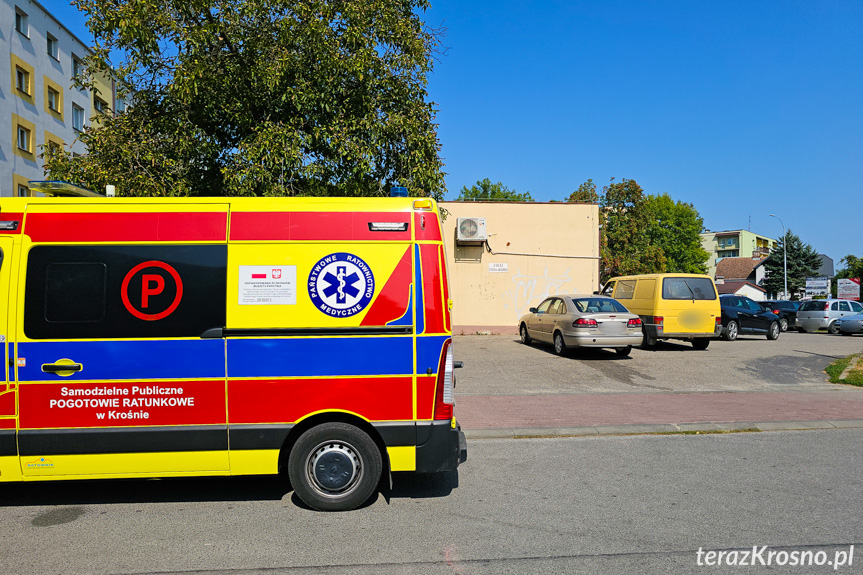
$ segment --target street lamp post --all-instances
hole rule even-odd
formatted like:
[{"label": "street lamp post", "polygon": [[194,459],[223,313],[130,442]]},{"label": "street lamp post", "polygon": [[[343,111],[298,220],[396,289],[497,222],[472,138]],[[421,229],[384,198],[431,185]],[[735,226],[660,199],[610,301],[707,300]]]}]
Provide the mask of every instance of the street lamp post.
[{"label": "street lamp post", "polygon": [[789,299],[788,293],[787,278],[787,236],[784,224],[780,218],[774,214],[770,214],[770,217],[774,217],[778,219],[783,229],[783,248],[784,270],[783,279],[784,277],[784,297],[786,300]]}]

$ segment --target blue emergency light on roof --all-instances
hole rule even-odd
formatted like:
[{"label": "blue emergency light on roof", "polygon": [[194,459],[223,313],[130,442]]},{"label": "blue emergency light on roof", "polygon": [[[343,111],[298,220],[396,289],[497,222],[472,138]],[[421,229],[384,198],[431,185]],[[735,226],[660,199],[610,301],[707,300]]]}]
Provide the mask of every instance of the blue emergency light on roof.
[{"label": "blue emergency light on roof", "polygon": [[391,188],[390,197],[408,197],[408,191],[407,187],[401,186],[393,186]]}]

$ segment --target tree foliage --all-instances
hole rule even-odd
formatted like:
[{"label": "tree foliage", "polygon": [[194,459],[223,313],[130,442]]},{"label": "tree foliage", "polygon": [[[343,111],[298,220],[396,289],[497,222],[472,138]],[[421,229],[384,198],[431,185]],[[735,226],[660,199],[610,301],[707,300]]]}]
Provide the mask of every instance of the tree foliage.
[{"label": "tree foliage", "polygon": [[646,195],[635,180],[624,179],[617,183],[614,178],[598,194],[596,185],[590,178],[567,198],[566,202],[598,202],[600,207],[601,247],[602,260],[600,274],[603,282],[617,275],[671,272],[690,273],[706,273],[706,262],[710,255],[702,248],[700,234],[703,228],[703,220],[692,204],[674,201],[666,194],[658,196]]},{"label": "tree foliage", "polygon": [[793,296],[805,288],[806,277],[815,277],[821,265],[820,256],[810,244],[806,244],[789,229],[784,237],[780,239],[771,251],[764,264],[766,275],[763,286],[768,292],[779,293],[784,291],[784,262],[785,248],[787,243],[787,258],[788,288],[789,294]]},{"label": "tree foliage", "polygon": [[517,201],[530,202],[534,201],[529,192],[521,193],[510,189],[500,182],[492,183],[488,177],[469,187],[463,186],[456,201],[476,200],[497,201]]},{"label": "tree foliage", "polygon": [[120,195],[381,195],[395,182],[408,187],[413,194],[427,193],[441,199],[445,188],[432,102],[427,101],[426,83],[439,45],[437,32],[424,26],[420,13],[429,7],[428,0],[213,0],[144,2],[136,0],[75,0],[76,6],[87,14],[89,28],[97,42],[86,62],[88,73],[107,70],[108,54],[118,50],[126,61],[113,71],[122,90],[129,90],[131,106],[125,114],[103,118],[100,128],[87,130],[81,137],[90,152],[83,157],[44,151],[49,178],[70,180],[95,190],[114,183]]},{"label": "tree foliage", "polygon": [[598,188],[591,178],[589,179],[580,185],[578,189],[571,194],[566,201],[576,203],[597,203],[600,201],[600,197],[596,190]]},{"label": "tree foliage", "polygon": [[635,180],[623,179],[617,183],[613,177],[598,195],[596,186],[590,178],[568,197],[567,202],[600,202],[601,267],[600,274],[602,281],[618,275],[662,272],[666,268],[666,259],[660,247],[651,244],[650,239],[644,232],[648,225],[650,216],[647,205],[647,198]]},{"label": "tree foliage", "polygon": [[710,255],[702,246],[700,234],[704,227],[702,218],[692,204],[674,201],[667,193],[657,196],[647,195],[648,226],[646,232],[649,243],[662,249],[666,259],[665,271],[672,273],[707,273],[706,263]]},{"label": "tree foliage", "polygon": [[840,261],[844,266],[842,269],[837,272],[836,277],[839,278],[863,278],[863,257],[858,257],[850,254],[843,257]]}]

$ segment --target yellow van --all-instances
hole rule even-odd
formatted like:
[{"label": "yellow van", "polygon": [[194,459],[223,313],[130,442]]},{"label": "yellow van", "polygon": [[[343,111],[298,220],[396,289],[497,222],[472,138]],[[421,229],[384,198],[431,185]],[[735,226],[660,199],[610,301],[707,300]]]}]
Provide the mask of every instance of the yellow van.
[{"label": "yellow van", "polygon": [[722,328],[720,303],[714,281],[708,275],[678,273],[674,274],[650,274],[615,277],[608,281],[601,290],[602,294],[612,296],[631,311],[641,317],[644,335],[643,347],[653,347],[659,340],[676,339],[690,341],[695,349],[703,350],[707,348],[711,339],[719,337]]}]

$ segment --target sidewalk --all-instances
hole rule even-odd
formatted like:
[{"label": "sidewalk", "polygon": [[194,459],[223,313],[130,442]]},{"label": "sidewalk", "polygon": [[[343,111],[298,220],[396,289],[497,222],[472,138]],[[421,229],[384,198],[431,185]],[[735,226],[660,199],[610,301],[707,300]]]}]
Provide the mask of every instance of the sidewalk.
[{"label": "sidewalk", "polygon": [[579,435],[607,435],[691,431],[728,431],[748,429],[768,430],[819,429],[847,427],[863,427],[863,388],[838,387],[835,391],[813,392],[796,391],[782,392],[646,393],[503,395],[470,395],[457,397],[456,415],[468,438],[521,437]]}]

